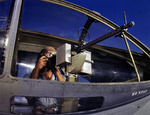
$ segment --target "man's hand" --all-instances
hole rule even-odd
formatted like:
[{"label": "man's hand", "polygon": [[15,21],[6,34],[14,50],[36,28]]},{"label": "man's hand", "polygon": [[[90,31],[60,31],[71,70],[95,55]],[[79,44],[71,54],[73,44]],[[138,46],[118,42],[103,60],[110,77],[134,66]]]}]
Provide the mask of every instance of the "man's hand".
[{"label": "man's hand", "polygon": [[42,68],[45,67],[48,60],[49,59],[45,57],[47,56],[43,56],[40,58],[39,59],[36,65],[31,74],[30,78],[34,79],[38,79],[39,73]]},{"label": "man's hand", "polygon": [[44,66],[45,67],[48,60],[49,59],[45,57],[47,56],[43,56],[40,58],[39,59],[36,65],[36,68],[41,70]]},{"label": "man's hand", "polygon": [[58,81],[65,81],[65,80],[60,72],[58,67],[56,67],[55,75],[56,75]]}]

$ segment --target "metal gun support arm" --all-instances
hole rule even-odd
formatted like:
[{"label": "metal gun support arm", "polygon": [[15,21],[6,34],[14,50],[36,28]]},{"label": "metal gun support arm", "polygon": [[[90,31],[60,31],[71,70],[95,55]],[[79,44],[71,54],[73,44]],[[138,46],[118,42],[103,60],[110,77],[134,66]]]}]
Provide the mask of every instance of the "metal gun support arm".
[{"label": "metal gun support arm", "polygon": [[123,37],[125,41],[129,54],[134,67],[139,83],[140,81],[140,76],[136,65],[131,51],[127,40],[125,36],[124,32],[122,32]]}]

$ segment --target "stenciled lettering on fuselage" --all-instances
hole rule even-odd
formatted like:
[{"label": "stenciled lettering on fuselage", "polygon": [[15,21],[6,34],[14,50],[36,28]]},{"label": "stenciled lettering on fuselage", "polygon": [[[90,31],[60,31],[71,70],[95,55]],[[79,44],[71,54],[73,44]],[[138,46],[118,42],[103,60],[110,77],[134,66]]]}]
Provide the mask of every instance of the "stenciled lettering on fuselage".
[{"label": "stenciled lettering on fuselage", "polygon": [[131,96],[135,96],[145,94],[149,91],[147,90],[142,90],[140,91],[132,92]]}]

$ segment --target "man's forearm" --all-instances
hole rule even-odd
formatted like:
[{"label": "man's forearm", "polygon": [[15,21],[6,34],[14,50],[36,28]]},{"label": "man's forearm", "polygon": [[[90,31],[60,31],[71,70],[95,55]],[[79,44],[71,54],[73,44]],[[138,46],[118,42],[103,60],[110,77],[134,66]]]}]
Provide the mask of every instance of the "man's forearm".
[{"label": "man's forearm", "polygon": [[56,73],[55,73],[58,80],[59,81],[65,81],[65,80],[59,70],[60,69],[56,69]]},{"label": "man's forearm", "polygon": [[40,69],[39,69],[35,67],[32,72],[30,78],[33,79],[38,79]]}]

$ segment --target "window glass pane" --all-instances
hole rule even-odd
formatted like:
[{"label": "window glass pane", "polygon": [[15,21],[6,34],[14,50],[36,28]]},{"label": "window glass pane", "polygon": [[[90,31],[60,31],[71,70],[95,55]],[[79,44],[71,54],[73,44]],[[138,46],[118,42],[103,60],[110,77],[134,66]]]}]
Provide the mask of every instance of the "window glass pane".
[{"label": "window glass pane", "polygon": [[35,0],[26,0],[24,3],[23,9],[22,22],[21,26],[23,29],[27,29],[40,32],[47,33],[73,39],[78,40],[78,30],[81,26],[82,28],[88,17],[80,13],[70,9],[57,5],[49,3],[43,1]]},{"label": "window glass pane", "polygon": [[27,74],[31,74],[32,71],[35,65],[37,57],[38,57],[38,53],[33,52],[19,51],[18,50],[18,54],[17,69],[16,76],[19,77],[23,77]]},{"label": "window glass pane", "polygon": [[[87,111],[96,109],[101,108],[104,102],[104,97],[96,97],[78,98],[63,98],[39,97],[27,97],[13,96],[11,102],[11,112],[14,113],[32,113],[42,112],[40,113],[44,114],[48,113],[51,114],[55,113],[60,114],[70,113],[82,111]],[[53,104],[46,106],[38,106],[38,108],[40,107],[41,109],[37,109],[37,105],[41,103],[44,104],[48,103],[44,100],[50,101],[49,102],[53,103]],[[38,100],[38,104],[37,102]]]}]

